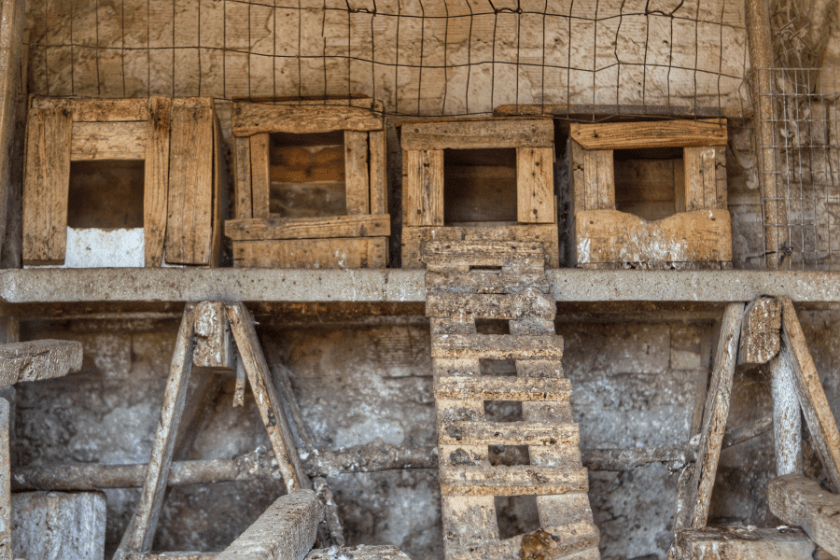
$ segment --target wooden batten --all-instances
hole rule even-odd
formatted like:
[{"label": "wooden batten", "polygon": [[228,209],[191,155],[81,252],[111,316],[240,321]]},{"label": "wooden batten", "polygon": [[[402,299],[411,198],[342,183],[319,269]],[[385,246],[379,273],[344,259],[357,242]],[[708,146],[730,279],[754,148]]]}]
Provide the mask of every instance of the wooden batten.
[{"label": "wooden batten", "polygon": [[213,132],[214,120],[213,101],[208,98],[189,98],[185,99],[173,99],[172,106],[168,211],[165,251],[166,262],[171,264],[202,265],[211,265],[213,190]]},{"label": "wooden batten", "polygon": [[282,218],[229,220],[225,224],[225,235],[235,241],[277,240],[284,239],[311,239],[357,237],[377,237],[390,235],[390,217],[387,213],[377,215],[361,215],[309,218],[286,219]]},{"label": "wooden batten", "polygon": [[407,150],[405,153],[407,161],[407,175],[406,188],[404,196],[404,212],[403,216],[404,224],[410,226],[442,226],[444,222],[444,207],[443,203],[444,193],[443,175],[444,155],[442,148],[432,150]]},{"label": "wooden batten", "polygon": [[235,214],[238,219],[247,219],[253,217],[252,204],[252,186],[250,146],[250,137],[234,138],[234,161],[235,191],[236,195],[235,202]]},{"label": "wooden batten", "polygon": [[613,150],[585,150],[583,154],[584,158],[584,183],[585,187],[584,204],[586,210],[615,210],[615,184],[614,175]]},{"label": "wooden batten", "polygon": [[345,129],[344,134],[344,152],[346,200],[347,213],[353,215],[370,214],[370,197],[368,155],[368,133]]},{"label": "wooden batten", "polygon": [[485,148],[519,148],[528,147],[539,148],[554,147],[554,127],[552,118],[538,118],[528,119],[516,118],[510,119],[498,118],[496,119],[428,121],[404,122],[401,126],[401,145],[404,150],[478,149]]},{"label": "wooden batten", "polygon": [[233,262],[235,267],[256,268],[386,268],[388,257],[388,237],[360,237],[353,238],[299,239],[257,241],[233,241]]},{"label": "wooden batten", "polygon": [[65,109],[71,112],[73,122],[110,122],[133,121],[147,121],[153,98],[149,99],[140,98],[124,99],[55,98],[51,97],[33,97],[31,104],[32,109]]},{"label": "wooden batten", "polygon": [[726,146],[708,146],[706,147],[689,147],[684,149],[685,181],[685,202],[687,211],[715,208],[726,209],[726,185],[724,155]]},{"label": "wooden batten", "polygon": [[340,130],[350,130],[360,132],[383,130],[383,121],[381,115],[361,107],[318,104],[312,105],[294,103],[268,104],[234,102],[232,114],[232,132],[235,137],[250,136],[261,133],[283,132],[299,134],[330,132]]},{"label": "wooden batten", "polygon": [[69,182],[71,157],[72,117],[69,111],[63,108],[30,109],[27,129],[25,174],[23,194],[23,263],[30,265],[62,264],[65,258]]},{"label": "wooden batten", "polygon": [[269,133],[259,133],[250,136],[250,160],[251,182],[251,200],[254,218],[268,218],[270,213],[270,186]]},{"label": "wooden batten", "polygon": [[373,131],[368,133],[368,142],[370,158],[370,214],[384,214],[388,213],[388,181],[386,131]]},{"label": "wooden batten", "polygon": [[659,148],[670,147],[693,147],[726,145],[728,137],[725,119],[694,120],[673,120],[621,123],[571,124],[571,137],[587,150]]},{"label": "wooden batten", "polygon": [[149,100],[150,117],[147,124],[147,134],[145,155],[144,202],[144,230],[145,244],[144,259],[146,267],[162,266],[166,227],[168,202],[169,162],[171,99],[162,97],[155,97]]},{"label": "wooden batten", "polygon": [[553,223],[557,220],[556,199],[554,192],[553,176],[554,152],[553,148],[518,148],[517,153],[517,220],[521,223]]}]

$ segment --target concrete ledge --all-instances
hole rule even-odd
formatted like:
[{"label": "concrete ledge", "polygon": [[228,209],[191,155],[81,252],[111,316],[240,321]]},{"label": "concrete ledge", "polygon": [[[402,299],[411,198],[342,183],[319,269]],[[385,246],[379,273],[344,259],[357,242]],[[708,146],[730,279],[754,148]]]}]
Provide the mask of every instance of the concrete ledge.
[{"label": "concrete ledge", "polygon": [[[416,303],[425,301],[424,271],[395,269],[377,270],[308,270],[228,269],[9,269],[0,271],[0,300],[9,304],[103,302],[149,302],[172,303],[206,300],[268,302]],[[747,302],[761,295],[790,297],[794,302],[819,304],[840,303],[840,273],[831,272],[737,271],[590,271],[571,269],[556,269],[547,272],[552,294],[558,302],[685,302],[712,303]]]}]

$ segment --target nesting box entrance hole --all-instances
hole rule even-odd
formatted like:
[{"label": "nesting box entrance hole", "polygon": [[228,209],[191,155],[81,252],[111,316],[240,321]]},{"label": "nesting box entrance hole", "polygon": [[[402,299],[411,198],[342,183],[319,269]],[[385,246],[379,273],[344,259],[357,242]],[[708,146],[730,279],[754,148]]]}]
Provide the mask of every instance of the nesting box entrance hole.
[{"label": "nesting box entrance hole", "polygon": [[347,215],[345,171],[345,151],[343,130],[333,132],[312,134],[270,133],[269,155],[270,171],[270,188],[269,203],[270,213],[286,218],[302,218]]},{"label": "nesting box entrance hole", "polygon": [[444,149],[444,225],[455,225],[467,223],[498,222],[517,223],[517,164],[515,147],[501,149]]},{"label": "nesting box entrance hole", "polygon": [[68,208],[67,223],[69,227],[80,229],[127,229],[144,227],[144,183],[145,165],[143,160],[95,160],[97,161],[71,161],[68,200]]},{"label": "nesting box entrance hole", "polygon": [[685,212],[685,189],[683,148],[646,148],[642,149],[614,150],[615,206],[618,211],[632,214],[650,221],[663,219],[680,212]]}]

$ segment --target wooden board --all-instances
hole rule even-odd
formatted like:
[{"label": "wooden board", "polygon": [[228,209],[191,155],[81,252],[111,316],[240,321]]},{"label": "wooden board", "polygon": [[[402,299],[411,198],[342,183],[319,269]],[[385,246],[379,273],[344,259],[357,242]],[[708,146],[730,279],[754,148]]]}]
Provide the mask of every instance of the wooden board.
[{"label": "wooden board", "polygon": [[33,97],[31,105],[33,109],[66,109],[70,111],[74,122],[106,122],[129,121],[147,121],[152,104],[151,99],[140,98],[132,99],[100,99],[78,98]]},{"label": "wooden board", "polygon": [[31,265],[62,264],[65,256],[72,128],[71,116],[66,109],[32,109],[29,113],[26,142],[25,173],[23,193],[23,263]]},{"label": "wooden board", "polygon": [[781,303],[777,298],[761,297],[752,301],[747,307],[745,312],[739,351],[739,364],[761,364],[769,362],[772,358],[778,354],[780,347]]},{"label": "wooden board", "polygon": [[368,133],[368,141],[370,157],[370,213],[375,215],[388,213],[388,188],[387,145],[386,141],[387,137],[385,131],[374,131]]},{"label": "wooden board", "polygon": [[411,150],[402,152],[406,162],[406,175],[403,184],[403,223],[408,226],[442,226],[444,222],[444,156],[442,148],[434,150]]},{"label": "wooden board", "polygon": [[813,560],[815,545],[807,535],[799,530],[790,528],[778,529],[733,528],[727,529],[708,528],[700,530],[676,531],[673,560]]},{"label": "wooden board", "polygon": [[250,136],[250,145],[251,199],[254,218],[268,218],[270,210],[270,168],[269,147],[270,139],[268,133],[260,133]]},{"label": "wooden board", "polygon": [[213,186],[213,109],[212,100],[207,98],[190,98],[186,99],[173,99],[172,106],[168,213],[165,243],[165,260],[169,264],[211,265]]},{"label": "wooden board", "polygon": [[247,219],[253,217],[252,208],[252,191],[250,141],[250,137],[244,137],[240,138],[234,138],[234,150],[235,200],[235,214],[237,219]]},{"label": "wooden board", "polygon": [[368,133],[344,130],[344,159],[345,173],[346,203],[347,213],[351,215],[370,214],[370,194],[368,156]]},{"label": "wooden board", "polygon": [[542,243],[544,250],[548,257],[546,268],[557,268],[559,264],[559,247],[558,226],[554,224],[541,224],[537,225],[503,225],[464,227],[404,227],[402,233],[402,268],[420,268],[424,266],[421,260],[421,248],[424,242],[435,240],[465,240],[472,241],[485,240],[530,242],[534,241]]},{"label": "wooden board", "polygon": [[836,518],[840,510],[840,497],[822,489],[817,481],[808,479],[800,474],[789,474],[771,480],[768,486],[768,496],[767,501],[771,512],[788,525],[802,527],[815,543],[834,557],[840,556],[840,519]]},{"label": "wooden board", "polygon": [[134,121],[130,122],[74,122],[72,128],[71,161],[112,160],[143,160],[146,156],[146,142],[149,131],[147,121]]},{"label": "wooden board", "polygon": [[158,267],[162,265],[166,229],[168,198],[170,127],[171,99],[162,97],[151,97],[148,102],[150,117],[146,125],[147,130],[146,137],[143,202],[144,206],[144,261],[146,267]]},{"label": "wooden board", "polygon": [[654,222],[648,222],[636,216],[612,210],[578,212],[575,218],[575,262],[579,266],[591,263],[628,263],[726,261],[732,261],[731,230],[729,212],[724,210],[708,210],[682,213]]},{"label": "wooden board", "polygon": [[228,207],[228,199],[229,177],[224,148],[224,141],[214,103],[213,119],[213,164],[212,223],[210,263],[210,267],[218,267],[221,262],[224,221]]},{"label": "wooden board", "polygon": [[369,237],[363,238],[296,239],[261,241],[233,241],[233,262],[235,267],[256,268],[386,268],[388,259],[387,244],[387,237]]},{"label": "wooden board", "polygon": [[610,150],[583,150],[583,182],[585,210],[615,210],[614,152]]},{"label": "wooden board", "polygon": [[342,216],[319,218],[306,218],[286,219],[274,217],[267,219],[226,220],[225,225],[225,235],[235,241],[277,240],[282,239],[306,239],[390,236],[390,214],[374,215]]},{"label": "wooden board", "polygon": [[668,147],[690,147],[726,145],[728,139],[725,119],[716,120],[715,119],[694,121],[688,120],[673,120],[619,123],[580,124],[576,123],[571,124],[571,137],[585,149],[594,150],[629,149]]},{"label": "wooden board", "polygon": [[27,382],[62,377],[71,372],[78,372],[82,365],[82,347],[80,342],[74,341],[50,340],[36,340],[32,341],[0,344],[0,386],[14,385],[19,382]]},{"label": "wooden board", "polygon": [[349,130],[361,132],[383,130],[383,121],[381,116],[370,110],[358,107],[344,106],[273,104],[275,105],[238,102],[234,102],[232,113],[232,131],[235,137],[249,136],[260,133],[284,132],[299,134],[329,132],[339,130]]},{"label": "wooden board", "polygon": [[554,148],[518,148],[517,153],[517,218],[519,223],[555,223],[557,219],[556,198],[554,194]]},{"label": "wooden board", "polygon": [[554,131],[553,120],[549,118],[516,119],[497,118],[495,119],[467,120],[417,121],[401,123],[401,146],[403,150],[479,149],[484,148],[521,148],[525,147],[544,148],[554,148]]},{"label": "wooden board", "polygon": [[[686,211],[718,208],[726,210],[726,202],[725,153],[725,146],[708,146],[684,148]],[[722,185],[720,176],[722,172]],[[719,187],[722,192],[718,193]],[[722,163],[723,169],[720,169]]]}]

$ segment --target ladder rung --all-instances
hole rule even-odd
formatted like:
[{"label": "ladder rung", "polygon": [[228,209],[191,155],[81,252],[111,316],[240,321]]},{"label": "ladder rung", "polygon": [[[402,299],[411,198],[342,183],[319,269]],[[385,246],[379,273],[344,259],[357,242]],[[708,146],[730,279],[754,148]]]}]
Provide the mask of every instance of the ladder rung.
[{"label": "ladder rung", "polygon": [[536,422],[497,422],[475,421],[457,421],[442,425],[439,431],[439,444],[468,445],[498,445],[579,446],[579,428],[577,424],[570,423],[560,424],[547,424]]},{"label": "ladder rung", "polygon": [[524,318],[553,320],[556,314],[556,303],[551,297],[534,290],[516,294],[474,294],[440,293],[428,294],[426,302],[426,315],[430,317],[453,318],[463,320],[474,318],[516,320],[520,320]]},{"label": "ladder rung", "polygon": [[500,335],[466,334],[462,335],[441,335],[432,338],[432,358],[467,358],[472,357],[492,359],[550,359],[561,360],[563,353],[563,338],[556,335],[528,336]]},{"label": "ladder rung", "polygon": [[[464,548],[447,555],[447,560],[472,560],[481,559],[504,560],[519,560],[526,558],[560,559],[575,554],[575,560],[591,557],[579,555],[589,549],[593,551],[592,558],[598,558],[599,530],[592,521],[583,520],[565,525],[545,528],[499,541]],[[534,555],[526,555],[533,550]]]},{"label": "ladder rung", "polygon": [[531,378],[476,376],[468,377],[448,376],[436,378],[434,382],[435,397],[439,399],[525,401],[539,401],[570,402],[572,393],[570,380],[566,378]]},{"label": "ladder rung", "polygon": [[555,495],[582,492],[588,492],[588,470],[582,467],[576,469],[522,465],[515,466],[440,466],[440,474],[441,494],[452,495],[478,496]]},{"label": "ladder rung", "polygon": [[446,272],[427,272],[425,276],[427,293],[441,292],[483,294],[505,294],[518,293],[530,288],[548,294],[550,289],[546,276],[543,272],[528,273],[524,272],[520,274],[497,271],[487,271],[479,270],[466,273]]}]

